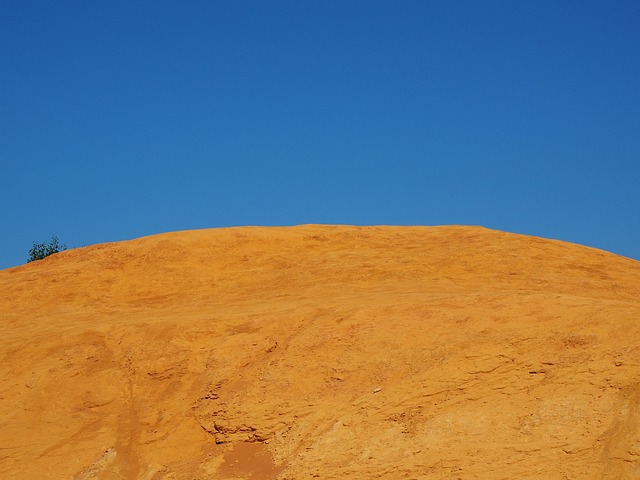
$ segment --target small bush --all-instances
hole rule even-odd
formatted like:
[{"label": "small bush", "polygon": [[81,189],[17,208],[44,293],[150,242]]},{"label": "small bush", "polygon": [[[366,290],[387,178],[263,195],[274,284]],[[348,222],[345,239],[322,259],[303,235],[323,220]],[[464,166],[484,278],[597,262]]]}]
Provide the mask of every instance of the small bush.
[{"label": "small bush", "polygon": [[66,250],[67,246],[59,244],[59,239],[54,235],[49,242],[39,243],[33,243],[33,247],[29,251],[29,255],[28,262],[31,262],[43,259],[48,256],[61,251]]}]

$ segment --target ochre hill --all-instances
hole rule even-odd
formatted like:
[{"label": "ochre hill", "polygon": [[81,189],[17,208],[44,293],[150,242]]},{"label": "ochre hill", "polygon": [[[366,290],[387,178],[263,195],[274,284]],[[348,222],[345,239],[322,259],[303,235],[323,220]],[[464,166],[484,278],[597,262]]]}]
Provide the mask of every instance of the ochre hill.
[{"label": "ochre hill", "polygon": [[572,244],[472,227],[372,227],[302,226],[282,228],[240,228],[179,232],[66,251],[37,262],[0,272],[0,479],[101,479],[253,479],[640,479],[640,262]]}]

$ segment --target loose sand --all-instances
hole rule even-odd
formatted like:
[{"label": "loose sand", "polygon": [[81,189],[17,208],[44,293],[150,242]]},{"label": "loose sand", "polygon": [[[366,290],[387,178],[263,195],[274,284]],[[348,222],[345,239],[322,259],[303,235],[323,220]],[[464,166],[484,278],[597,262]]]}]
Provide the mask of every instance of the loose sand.
[{"label": "loose sand", "polygon": [[0,271],[0,479],[253,479],[640,479],[640,262],[572,244],[472,227],[360,227],[302,226],[285,228],[240,228],[179,232],[67,251],[27,265]]}]

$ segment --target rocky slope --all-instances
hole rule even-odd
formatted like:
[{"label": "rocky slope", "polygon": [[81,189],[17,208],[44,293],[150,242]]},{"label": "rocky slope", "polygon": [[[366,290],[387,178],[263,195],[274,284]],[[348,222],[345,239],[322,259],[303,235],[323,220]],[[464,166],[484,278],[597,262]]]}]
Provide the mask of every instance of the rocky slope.
[{"label": "rocky slope", "polygon": [[4,479],[307,479],[640,479],[640,263],[602,251],[566,243],[472,227],[372,227],[302,226],[283,228],[240,228],[179,232],[67,251],[38,262],[0,272],[0,477]]}]

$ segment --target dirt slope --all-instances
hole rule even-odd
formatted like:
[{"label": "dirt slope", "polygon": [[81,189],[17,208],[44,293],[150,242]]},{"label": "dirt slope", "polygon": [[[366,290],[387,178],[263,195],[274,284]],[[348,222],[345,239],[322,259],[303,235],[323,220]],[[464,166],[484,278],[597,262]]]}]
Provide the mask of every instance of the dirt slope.
[{"label": "dirt slope", "polygon": [[309,479],[640,479],[640,263],[587,247],[473,227],[358,227],[302,226],[286,228],[242,228],[179,232],[63,252],[41,261],[0,272],[0,479]]}]

